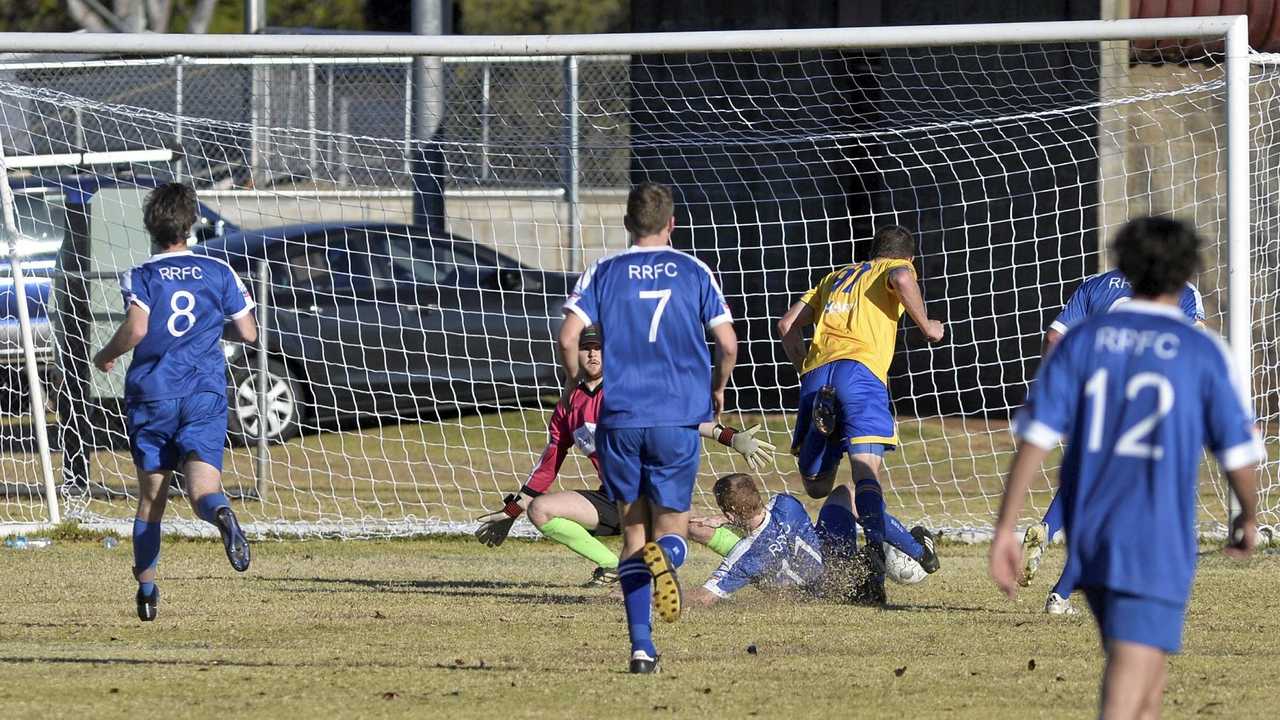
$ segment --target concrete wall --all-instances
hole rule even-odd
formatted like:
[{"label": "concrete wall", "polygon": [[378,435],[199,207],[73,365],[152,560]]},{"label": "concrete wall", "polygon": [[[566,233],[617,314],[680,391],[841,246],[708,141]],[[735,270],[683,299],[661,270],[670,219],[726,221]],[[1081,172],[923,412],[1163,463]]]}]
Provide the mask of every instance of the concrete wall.
[{"label": "concrete wall", "polygon": [[[569,267],[567,205],[555,199],[533,199],[518,197],[470,197],[446,194],[446,209],[449,231],[495,248],[531,266],[551,270],[574,270]],[[408,194],[382,193],[318,195],[301,191],[285,193],[243,191],[202,192],[202,199],[230,221],[248,229],[307,222],[370,222],[409,223],[413,205]],[[579,208],[582,225],[582,268],[604,254],[626,247],[627,235],[621,221],[625,210],[625,190],[586,192]]]}]

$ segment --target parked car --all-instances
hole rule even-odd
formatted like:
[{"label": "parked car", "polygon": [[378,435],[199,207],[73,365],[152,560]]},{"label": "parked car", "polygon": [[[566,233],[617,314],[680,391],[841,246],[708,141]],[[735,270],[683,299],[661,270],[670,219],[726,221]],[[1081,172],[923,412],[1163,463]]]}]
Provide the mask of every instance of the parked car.
[{"label": "parked car", "polygon": [[[237,232],[209,242],[197,250],[228,262],[250,285],[252,293],[269,308],[267,316],[267,438],[277,442],[295,436],[304,425],[330,423],[368,416],[419,417],[424,413],[516,401],[555,392],[559,385],[555,343],[564,301],[575,279],[570,275],[534,269],[468,239],[423,227],[380,224],[307,224]],[[230,344],[230,430],[247,440],[258,437],[257,349]],[[271,289],[266,297],[258,297],[256,273],[265,261]]]},{"label": "parked car", "polygon": [[[49,320],[49,305],[54,277],[60,268],[59,256],[68,232],[68,211],[84,213],[87,227],[92,228],[93,198],[103,189],[154,188],[165,180],[145,176],[124,178],[90,174],[57,176],[32,175],[12,178],[9,183],[14,195],[14,214],[18,232],[17,247],[24,271],[26,296],[37,362],[44,368],[53,356],[54,339]],[[0,244],[0,406],[0,412],[20,412],[27,395],[16,292],[13,279],[7,234],[0,233],[5,238]],[[200,203],[198,221],[192,229],[193,236],[199,243],[238,229],[206,205]]]}]

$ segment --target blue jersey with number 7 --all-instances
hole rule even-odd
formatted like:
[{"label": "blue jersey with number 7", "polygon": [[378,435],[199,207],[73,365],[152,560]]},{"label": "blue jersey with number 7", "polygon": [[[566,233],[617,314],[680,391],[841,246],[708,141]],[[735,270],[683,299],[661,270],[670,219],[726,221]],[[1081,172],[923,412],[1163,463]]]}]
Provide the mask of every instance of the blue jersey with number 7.
[{"label": "blue jersey with number 7", "polygon": [[1246,467],[1264,458],[1251,411],[1222,341],[1195,326],[1178,307],[1134,299],[1088,319],[1072,329],[1050,353],[1014,426],[1023,441],[1049,450],[1066,438],[1060,477],[1068,551],[1079,576],[1063,579],[1072,587],[1109,589],[1182,604],[1189,594],[1197,560],[1196,514],[1199,503],[1199,469],[1203,447],[1213,452],[1226,471]]},{"label": "blue jersey with number 7", "polygon": [[708,266],[689,254],[665,247],[635,247],[597,261],[579,280],[564,309],[577,314],[587,325],[598,325],[603,335],[604,395],[598,425],[604,429],[695,426],[712,418],[710,357],[705,331],[733,320],[724,297]]},{"label": "blue jersey with number 7", "polygon": [[254,304],[242,282],[229,265],[217,259],[185,251],[159,254],[121,275],[121,287],[126,311],[135,305],[148,313],[147,334],[134,350],[126,377],[125,398],[127,403],[144,402],[189,396],[197,392],[226,393],[226,361],[220,343],[225,323],[251,312]]}]

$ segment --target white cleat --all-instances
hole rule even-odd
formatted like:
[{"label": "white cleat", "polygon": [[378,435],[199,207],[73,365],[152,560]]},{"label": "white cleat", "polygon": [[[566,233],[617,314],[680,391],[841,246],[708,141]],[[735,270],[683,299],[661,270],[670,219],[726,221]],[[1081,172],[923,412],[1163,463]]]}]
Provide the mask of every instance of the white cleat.
[{"label": "white cleat", "polygon": [[1037,572],[1041,561],[1044,547],[1048,542],[1048,529],[1046,523],[1038,523],[1028,527],[1024,534],[1023,547],[1024,566],[1022,575],[1019,579],[1019,584],[1025,587],[1029,585]]},{"label": "white cleat", "polygon": [[1046,599],[1045,608],[1046,613],[1052,615],[1075,615],[1078,611],[1072,604],[1069,597],[1065,598],[1056,593],[1050,593]]}]

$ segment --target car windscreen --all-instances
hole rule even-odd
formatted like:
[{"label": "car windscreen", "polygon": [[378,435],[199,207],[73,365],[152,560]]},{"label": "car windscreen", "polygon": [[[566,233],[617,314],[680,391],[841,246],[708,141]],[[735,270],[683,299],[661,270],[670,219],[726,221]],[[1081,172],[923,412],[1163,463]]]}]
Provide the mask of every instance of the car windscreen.
[{"label": "car windscreen", "polygon": [[430,238],[378,233],[370,233],[368,247],[371,264],[375,269],[375,274],[396,282],[408,282],[421,285],[456,286],[472,281],[478,273],[490,268],[479,268],[474,257],[462,248],[448,248]]}]

